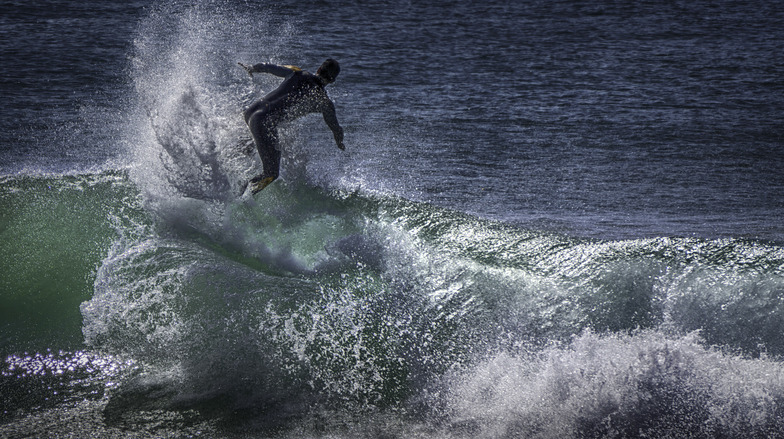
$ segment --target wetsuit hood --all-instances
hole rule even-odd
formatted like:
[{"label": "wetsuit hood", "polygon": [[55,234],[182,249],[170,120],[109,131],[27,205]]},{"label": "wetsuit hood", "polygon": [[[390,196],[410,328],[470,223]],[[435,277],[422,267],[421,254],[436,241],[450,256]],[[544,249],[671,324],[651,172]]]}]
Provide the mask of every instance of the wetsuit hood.
[{"label": "wetsuit hood", "polygon": [[327,59],[319,68],[317,71],[317,75],[322,77],[326,83],[330,83],[334,82],[338,75],[340,71],[340,67],[337,61],[333,59]]}]

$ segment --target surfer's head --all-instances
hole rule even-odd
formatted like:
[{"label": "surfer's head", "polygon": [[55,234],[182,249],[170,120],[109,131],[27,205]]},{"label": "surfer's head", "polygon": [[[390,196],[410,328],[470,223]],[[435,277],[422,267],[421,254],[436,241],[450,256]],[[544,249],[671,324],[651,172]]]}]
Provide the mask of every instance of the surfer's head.
[{"label": "surfer's head", "polygon": [[323,79],[326,84],[334,82],[340,71],[340,67],[337,61],[333,59],[327,59],[319,68],[316,73]]}]

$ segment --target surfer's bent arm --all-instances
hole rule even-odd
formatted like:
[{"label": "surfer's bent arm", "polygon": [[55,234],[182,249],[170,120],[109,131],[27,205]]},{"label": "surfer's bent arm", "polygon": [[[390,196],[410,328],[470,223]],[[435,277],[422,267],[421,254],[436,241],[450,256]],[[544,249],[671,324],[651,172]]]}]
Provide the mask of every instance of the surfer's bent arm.
[{"label": "surfer's bent arm", "polygon": [[252,76],[253,73],[268,73],[277,76],[281,77],[285,77],[296,71],[302,70],[297,67],[293,66],[286,66],[278,65],[270,63],[261,63],[249,66],[241,63],[237,63],[241,66]]},{"label": "surfer's bent arm", "polygon": [[324,106],[322,113],[326,123],[333,133],[335,141],[339,149],[344,150],[345,146],[343,142],[344,135],[343,130],[338,121],[335,110],[334,104],[329,100]]}]

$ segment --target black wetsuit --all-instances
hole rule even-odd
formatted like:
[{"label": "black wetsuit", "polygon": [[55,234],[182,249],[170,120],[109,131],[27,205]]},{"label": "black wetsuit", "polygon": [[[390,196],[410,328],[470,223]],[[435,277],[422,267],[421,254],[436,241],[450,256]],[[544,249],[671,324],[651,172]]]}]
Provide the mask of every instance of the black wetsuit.
[{"label": "black wetsuit", "polygon": [[246,69],[250,72],[269,73],[286,79],[274,90],[244,111],[244,118],[249,127],[263,164],[263,173],[250,181],[255,184],[267,179],[257,190],[254,186],[254,194],[279,176],[280,155],[277,125],[311,113],[322,113],[325,121],[334,134],[339,147],[343,148],[342,142],[343,132],[336,117],[334,104],[329,98],[325,90],[327,83],[322,77],[292,67],[261,63]]}]

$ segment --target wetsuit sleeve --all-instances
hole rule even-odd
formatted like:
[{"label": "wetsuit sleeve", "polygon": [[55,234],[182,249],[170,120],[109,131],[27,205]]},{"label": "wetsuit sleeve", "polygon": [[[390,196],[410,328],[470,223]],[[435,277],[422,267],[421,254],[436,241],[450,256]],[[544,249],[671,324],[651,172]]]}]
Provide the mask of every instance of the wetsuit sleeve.
[{"label": "wetsuit sleeve", "polygon": [[322,111],[324,119],[326,123],[333,133],[335,141],[337,145],[341,149],[345,149],[345,146],[343,144],[343,136],[344,138],[343,130],[338,121],[336,114],[334,105],[331,101],[327,100]]},{"label": "wetsuit sleeve", "polygon": [[297,70],[292,66],[284,66],[268,63],[260,63],[252,66],[249,71],[251,73],[268,73],[277,76],[282,77],[286,77]]}]

